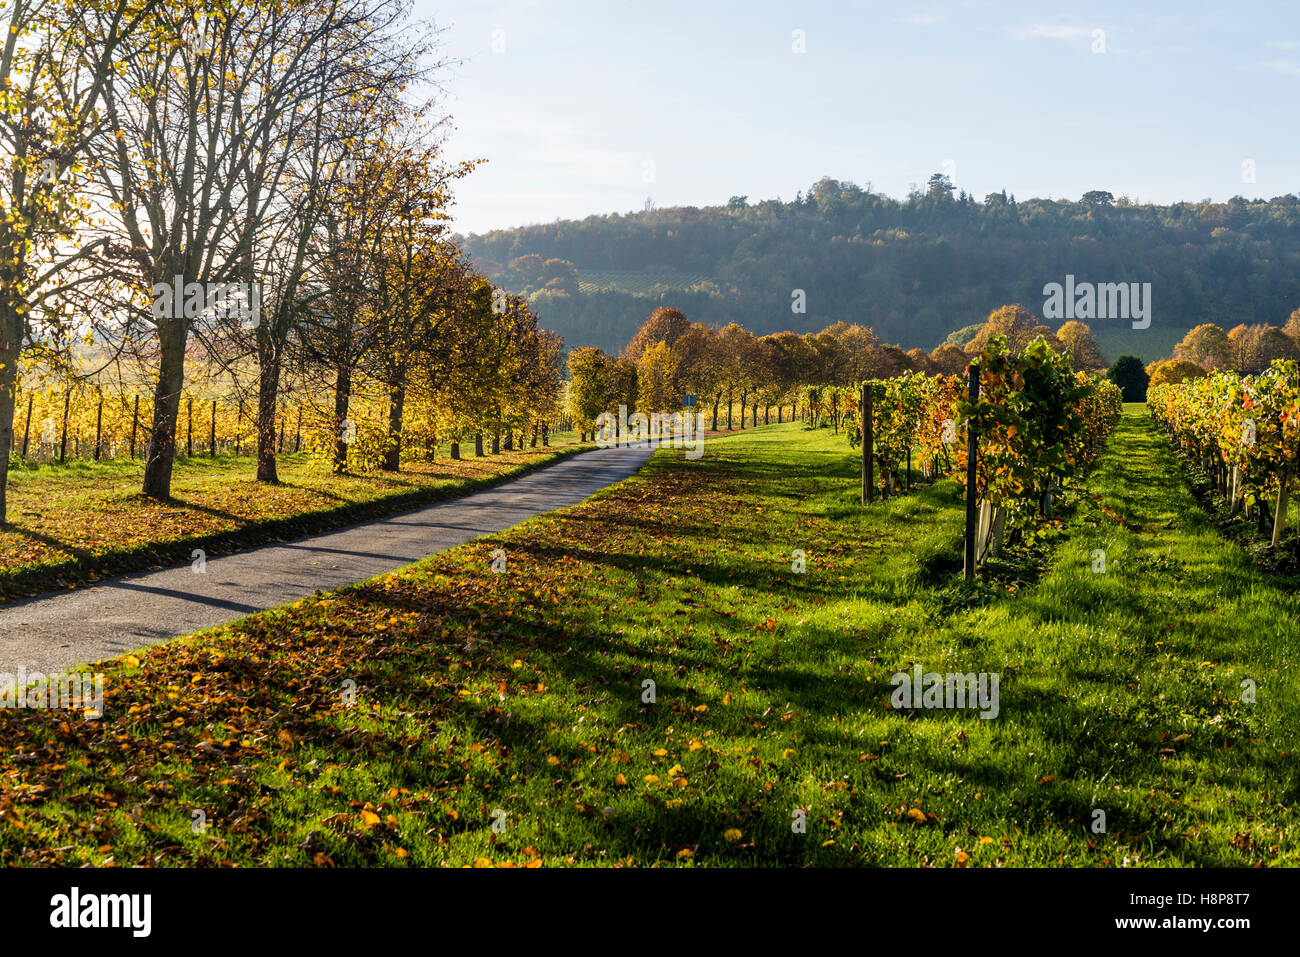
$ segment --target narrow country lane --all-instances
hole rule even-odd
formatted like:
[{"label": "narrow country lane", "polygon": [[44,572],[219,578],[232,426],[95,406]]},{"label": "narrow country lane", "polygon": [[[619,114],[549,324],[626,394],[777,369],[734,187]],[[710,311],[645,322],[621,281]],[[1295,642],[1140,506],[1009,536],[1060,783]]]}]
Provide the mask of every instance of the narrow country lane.
[{"label": "narrow country lane", "polygon": [[207,561],[202,574],[188,565],[112,579],[84,589],[55,593],[0,608],[0,673],[16,674],[20,667],[49,674],[183,635],[299,599],[318,590],[329,590],[370,578],[487,534],[498,532],[543,513],[577,504],[592,494],[635,473],[650,459],[649,450],[610,448],[583,453],[501,485],[413,510],[297,541],[261,547]]}]

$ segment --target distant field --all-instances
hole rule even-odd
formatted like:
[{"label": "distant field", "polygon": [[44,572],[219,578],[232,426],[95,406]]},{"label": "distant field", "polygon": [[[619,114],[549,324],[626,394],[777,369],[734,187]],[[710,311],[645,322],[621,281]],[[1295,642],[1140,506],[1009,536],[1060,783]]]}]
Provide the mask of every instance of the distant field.
[{"label": "distant field", "polygon": [[1159,328],[1153,323],[1152,328],[1144,330],[1133,330],[1128,322],[1111,322],[1095,320],[1090,323],[1108,365],[1122,355],[1136,355],[1146,364],[1171,356],[1174,347],[1186,334],[1186,330],[1175,328]]},{"label": "distant field", "polygon": [[698,283],[711,280],[712,276],[702,273],[689,273],[668,269],[646,270],[617,270],[579,269],[579,286],[581,292],[587,293],[605,289],[614,289],[635,294],[650,294],[658,285],[672,290],[685,290]]}]

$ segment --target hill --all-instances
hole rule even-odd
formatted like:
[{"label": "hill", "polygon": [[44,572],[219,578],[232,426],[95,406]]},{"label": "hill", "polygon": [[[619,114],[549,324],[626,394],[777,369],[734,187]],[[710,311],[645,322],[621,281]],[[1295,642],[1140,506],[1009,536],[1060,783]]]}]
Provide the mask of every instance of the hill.
[{"label": "hill", "polygon": [[[847,182],[824,178],[790,202],[733,197],[725,206],[647,210],[471,235],[461,241],[474,264],[496,283],[528,297],[543,324],[564,336],[567,347],[591,345],[620,350],[656,305],[673,305],[709,325],[739,322],[759,334],[784,330],[806,333],[840,320],[870,324],[884,341],[929,349],[1004,303],[1019,302],[1043,316],[1044,286],[1074,276],[1078,283],[1151,283],[1150,328],[1134,329],[1127,319],[1092,319],[1091,324],[1108,357],[1130,352],[1150,361],[1167,354],[1187,330],[1198,324],[1281,323],[1300,302],[1300,202],[1294,194],[1266,200],[1141,205],[1095,190],[1078,200],[1029,199],[994,192],[980,202],[935,176],[928,190],[897,200]],[[805,311],[793,311],[797,289],[805,292]]]}]

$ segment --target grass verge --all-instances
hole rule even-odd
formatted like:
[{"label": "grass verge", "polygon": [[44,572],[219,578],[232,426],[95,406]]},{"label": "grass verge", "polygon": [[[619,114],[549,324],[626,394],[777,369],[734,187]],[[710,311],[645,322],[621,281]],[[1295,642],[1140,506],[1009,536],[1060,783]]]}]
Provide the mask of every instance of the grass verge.
[{"label": "grass verge", "polygon": [[[868,508],[856,504],[855,459],[842,439],[788,425],[716,439],[696,463],[662,450],[645,471],[576,507],[433,557],[411,568],[114,662],[103,719],[83,722],[55,712],[0,712],[0,864],[305,865],[1265,866],[1300,864],[1297,821],[1296,595],[1216,532],[1143,412],[1128,409],[1035,584],[994,579],[970,601],[954,577],[960,565],[961,501],[949,481]],[[891,676],[917,664],[926,671],[999,674],[998,717],[985,720],[977,710],[893,710]],[[496,548],[506,551],[505,572],[491,570]]]}]

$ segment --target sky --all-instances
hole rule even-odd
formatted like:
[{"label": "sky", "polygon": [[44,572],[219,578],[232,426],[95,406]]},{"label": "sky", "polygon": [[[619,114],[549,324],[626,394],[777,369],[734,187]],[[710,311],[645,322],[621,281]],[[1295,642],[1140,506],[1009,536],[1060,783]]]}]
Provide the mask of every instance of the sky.
[{"label": "sky", "polygon": [[485,158],[488,162],[458,185],[454,227],[463,234],[644,208],[648,199],[658,207],[719,205],[736,195],[789,200],[825,175],[900,197],[938,171],[977,197],[1004,189],[1018,197],[1076,198],[1091,188],[1145,202],[1264,197],[1300,191],[1300,2],[1276,0],[1246,4],[1185,0],[1068,4],[958,0],[932,3],[613,0],[415,0],[415,15],[441,27],[442,53],[458,62],[441,76],[454,125],[446,148],[451,159]]}]

